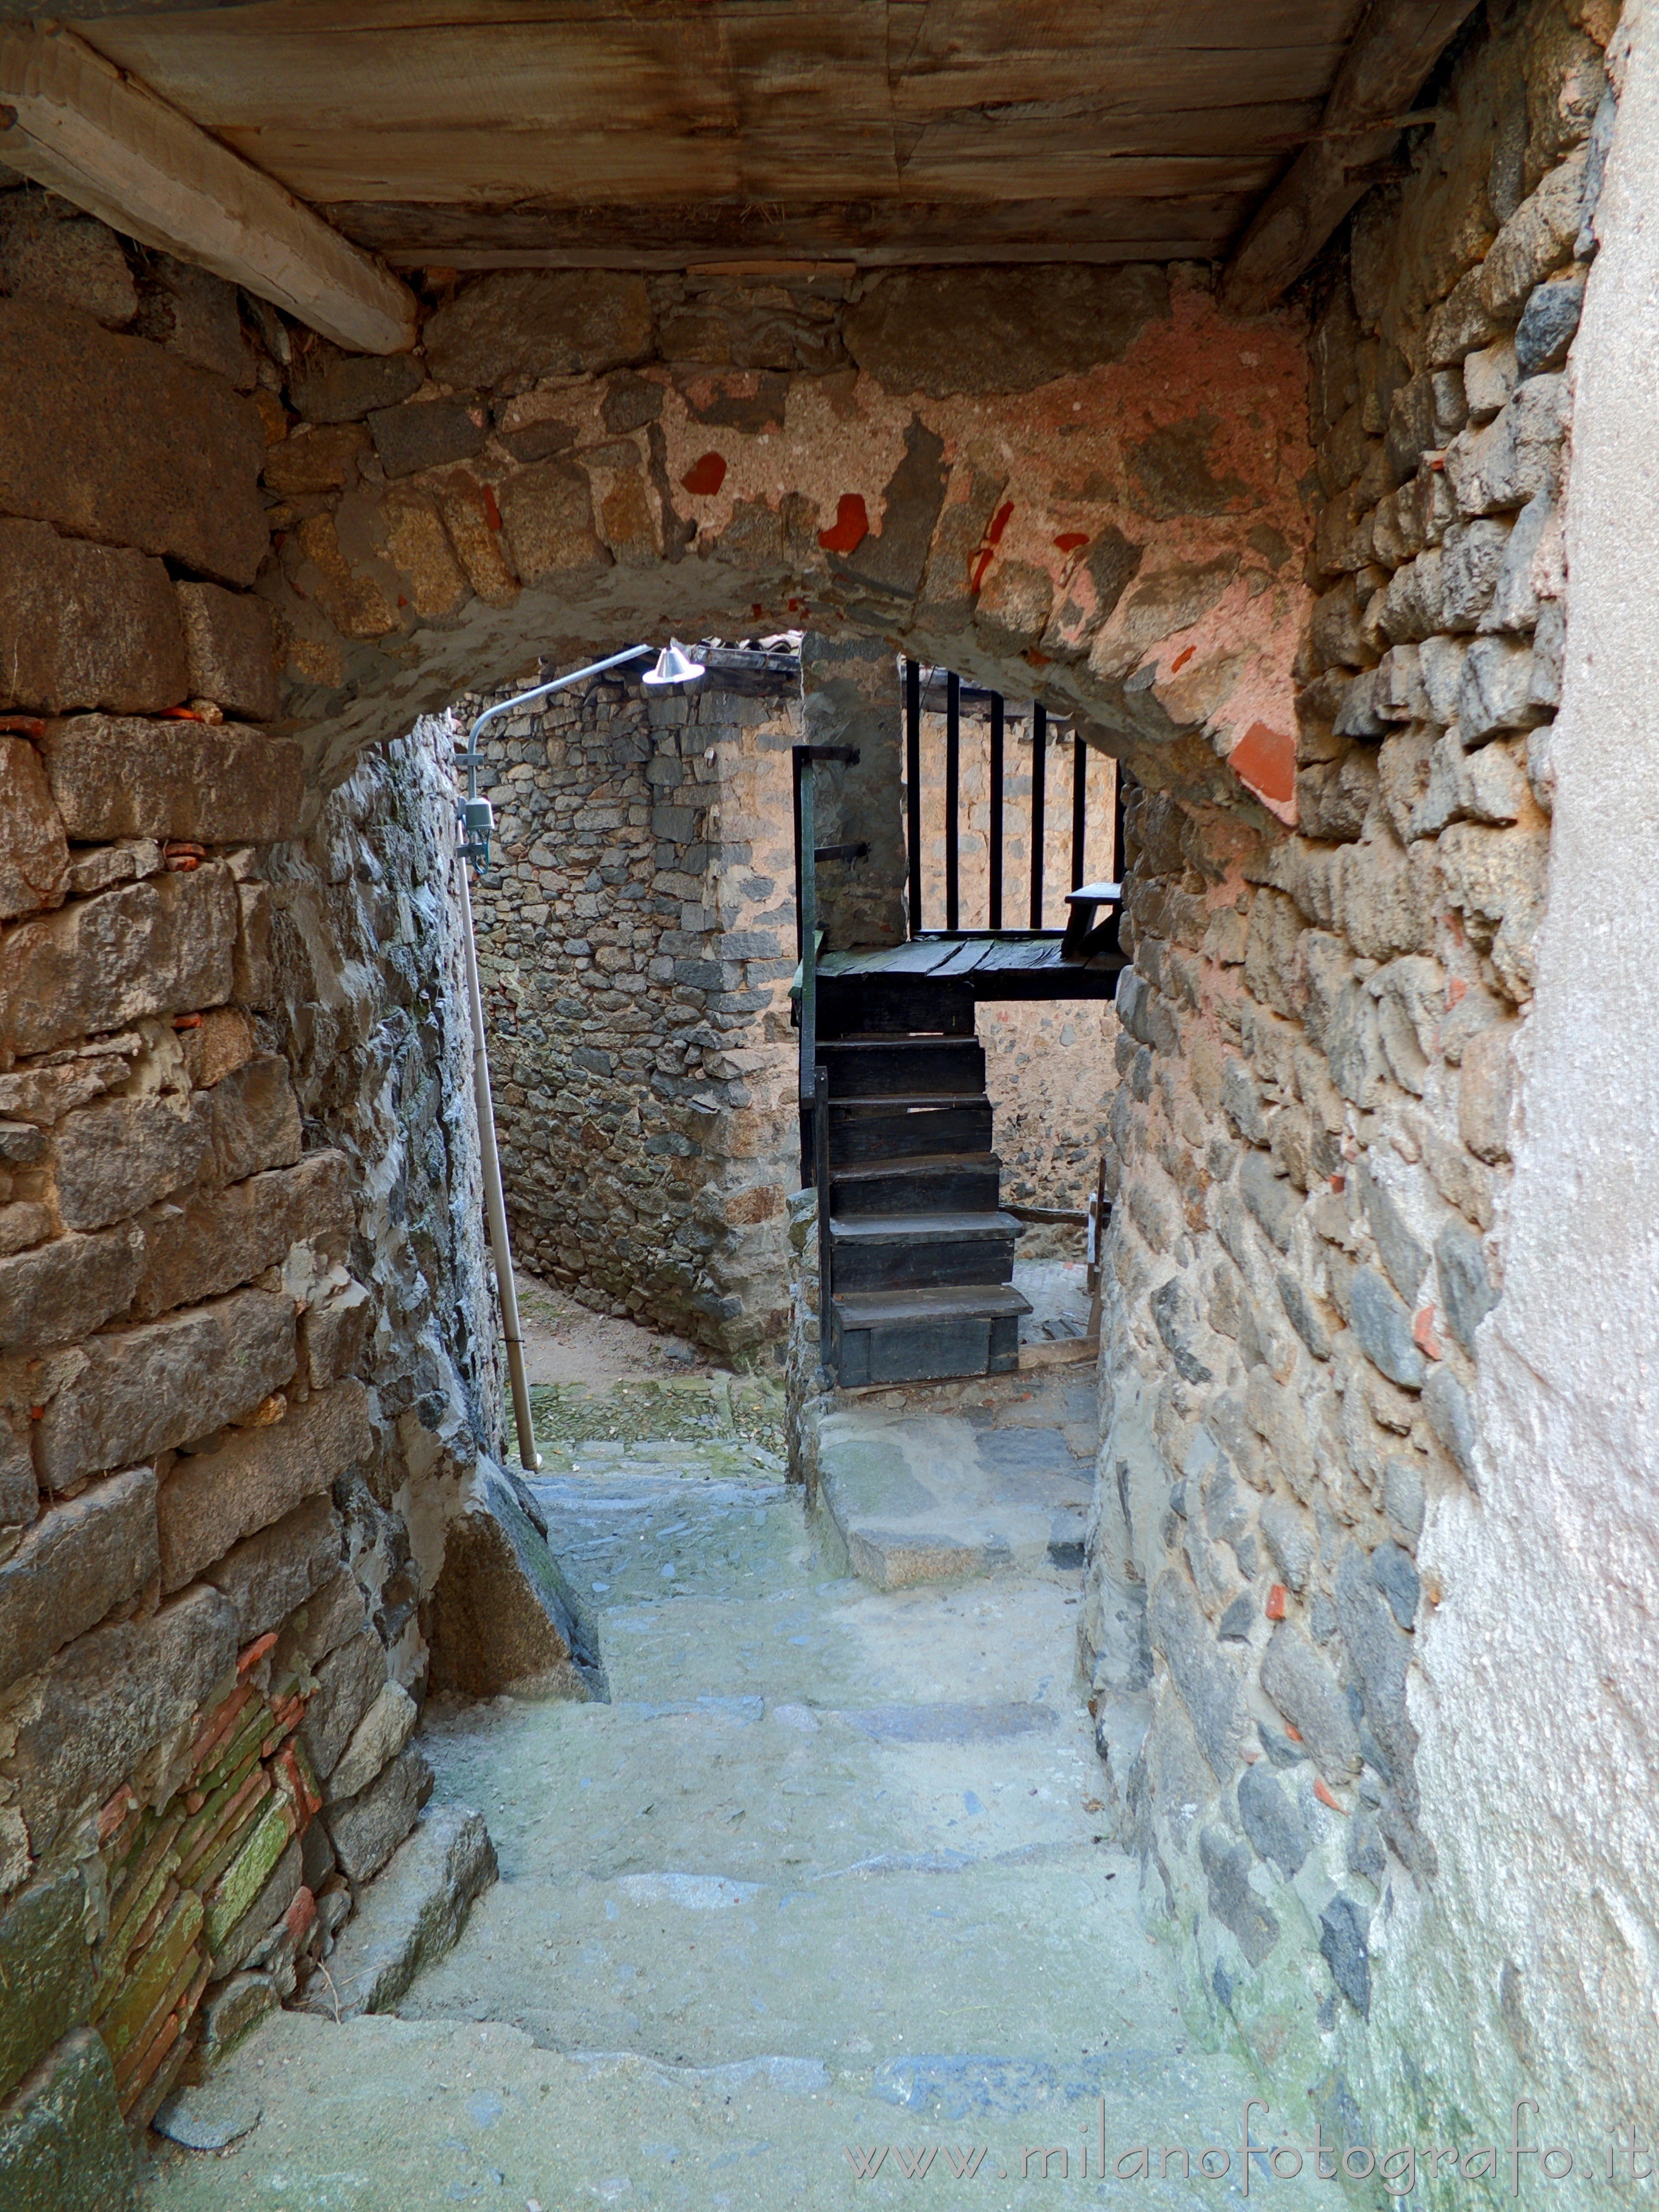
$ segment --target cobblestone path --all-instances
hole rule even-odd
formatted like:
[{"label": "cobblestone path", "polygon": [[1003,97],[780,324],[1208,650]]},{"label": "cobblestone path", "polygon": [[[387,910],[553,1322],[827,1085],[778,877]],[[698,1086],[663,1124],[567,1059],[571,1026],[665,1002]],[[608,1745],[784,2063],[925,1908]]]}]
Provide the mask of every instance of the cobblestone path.
[{"label": "cobblestone path", "polygon": [[[420,1737],[446,1798],[483,1810],[501,1863],[453,1952],[417,1981],[395,2015],[344,2021],[283,2013],[255,2036],[219,2078],[264,2118],[223,2155],[170,2154],[150,2183],[157,2212],[395,2212],[458,2203],[556,2212],[605,2205],[723,2212],[860,2205],[1220,2207],[1238,2196],[1239,2113],[1253,2087],[1239,2063],[1194,2045],[1178,2010],[1166,1960],[1135,1917],[1136,1867],[1101,1838],[1099,1774],[1072,1658],[1080,1574],[1066,1568],[887,1592],[835,1573],[785,1470],[769,1395],[726,1382],[538,1394],[548,1471],[536,1486],[558,1555],[597,1625],[610,1702],[433,1704]],[[1142,2144],[1189,2151],[1193,2179],[1117,2179],[1110,2170]],[[1204,2148],[1231,2146],[1227,2177],[1199,2179]],[[1257,2191],[1294,2208],[1305,2185],[1263,2182]]]}]

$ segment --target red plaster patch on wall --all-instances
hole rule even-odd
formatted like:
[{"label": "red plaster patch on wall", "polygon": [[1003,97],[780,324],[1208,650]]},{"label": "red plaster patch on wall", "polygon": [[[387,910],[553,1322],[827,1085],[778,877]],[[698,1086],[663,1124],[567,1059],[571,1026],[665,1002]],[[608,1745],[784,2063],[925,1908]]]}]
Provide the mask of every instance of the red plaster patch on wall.
[{"label": "red plaster patch on wall", "polygon": [[1013,511],[1013,501],[1004,501],[996,511],[986,528],[978,550],[969,568],[969,591],[977,595],[992,557],[1005,532]]},{"label": "red plaster patch on wall", "polygon": [[1059,534],[1052,541],[1054,547],[1064,555],[1079,549],[1089,542],[1087,533],[1078,532],[1071,532]]},{"label": "red plaster patch on wall", "polygon": [[1170,674],[1173,675],[1180,671],[1194,655],[1197,647],[1190,646],[1176,657],[1170,665]]},{"label": "red plaster patch on wall", "polygon": [[1293,737],[1256,720],[1228,755],[1228,763],[1241,781],[1269,804],[1287,805],[1293,799],[1295,788],[1295,742]]},{"label": "red plaster patch on wall", "polygon": [[723,456],[714,451],[700,456],[681,479],[684,489],[696,496],[712,496],[720,491],[726,473],[727,465]]},{"label": "red plaster patch on wall", "polygon": [[843,494],[839,497],[836,520],[832,528],[818,532],[818,543],[824,550],[849,556],[870,532],[866,502],[860,495]]}]

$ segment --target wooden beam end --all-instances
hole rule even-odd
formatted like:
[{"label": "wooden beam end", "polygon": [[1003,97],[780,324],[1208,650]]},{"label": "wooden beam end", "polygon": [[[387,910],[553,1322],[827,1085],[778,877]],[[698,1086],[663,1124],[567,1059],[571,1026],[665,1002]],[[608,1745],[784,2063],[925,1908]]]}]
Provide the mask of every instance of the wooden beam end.
[{"label": "wooden beam end", "polygon": [[125,76],[73,33],[54,27],[0,27],[0,159],[97,217],[150,246],[198,264],[285,310],[331,339],[354,350],[385,355],[410,349],[418,336],[418,308],[413,292],[377,259],[331,228],[316,212],[135,80]]}]

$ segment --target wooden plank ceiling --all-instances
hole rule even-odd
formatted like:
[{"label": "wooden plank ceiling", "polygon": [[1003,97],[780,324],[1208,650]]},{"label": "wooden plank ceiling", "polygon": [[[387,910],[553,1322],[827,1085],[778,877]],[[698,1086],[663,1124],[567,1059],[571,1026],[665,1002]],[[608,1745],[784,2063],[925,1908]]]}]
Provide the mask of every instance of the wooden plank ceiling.
[{"label": "wooden plank ceiling", "polygon": [[233,0],[231,4],[70,18],[88,43],[395,266],[626,265],[666,267],[775,256],[869,263],[1220,258],[1319,120],[1362,0]]}]

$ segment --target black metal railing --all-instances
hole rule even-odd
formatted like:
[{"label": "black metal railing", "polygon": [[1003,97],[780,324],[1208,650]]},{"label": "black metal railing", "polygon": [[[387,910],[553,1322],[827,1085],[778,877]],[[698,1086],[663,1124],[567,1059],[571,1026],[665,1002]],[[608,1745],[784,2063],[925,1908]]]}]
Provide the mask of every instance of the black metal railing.
[{"label": "black metal railing", "polygon": [[[954,672],[931,672],[930,692],[943,678],[945,730],[942,771],[944,816],[942,922],[924,918],[923,748],[924,672],[921,663],[907,659],[903,670],[909,933],[962,933],[962,853],[963,684]],[[975,691],[972,696],[988,707],[988,806],[985,921],[965,926],[1002,932],[1006,882],[1006,733],[1010,715],[1004,695]],[[1029,876],[1026,927],[1032,932],[1060,934],[1046,927],[1048,887],[1045,883],[1049,716],[1042,701],[1030,707],[1031,751],[1029,801]],[[1079,736],[1073,738],[1069,892],[1088,883],[1091,774],[1103,779],[1111,772]],[[1121,876],[1123,779],[1116,780],[1109,850],[1096,854],[1099,874],[1115,884]]]}]

